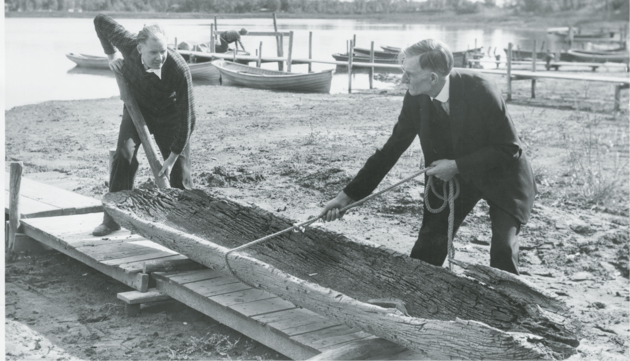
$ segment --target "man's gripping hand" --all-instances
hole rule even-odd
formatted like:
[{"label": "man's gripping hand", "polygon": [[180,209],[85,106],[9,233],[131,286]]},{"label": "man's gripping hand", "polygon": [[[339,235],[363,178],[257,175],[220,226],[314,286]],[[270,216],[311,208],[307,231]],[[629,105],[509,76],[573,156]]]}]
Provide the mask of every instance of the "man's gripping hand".
[{"label": "man's gripping hand", "polygon": [[173,166],[177,160],[179,156],[179,155],[172,152],[171,152],[169,156],[164,162],[162,167],[158,174],[159,177],[161,177],[165,174],[170,181],[170,176],[171,170]]},{"label": "man's gripping hand", "polygon": [[113,54],[108,54],[109,66],[111,70],[117,73],[121,73],[121,70],[124,63],[124,59],[120,56],[118,52],[117,52]]},{"label": "man's gripping hand", "polygon": [[448,181],[454,177],[459,171],[455,160],[446,159],[443,159],[435,161],[431,164],[431,168],[428,169],[426,173],[429,176],[434,176],[443,181]]},{"label": "man's gripping hand", "polygon": [[345,213],[346,212],[340,213],[339,210],[345,207],[350,204],[354,203],[354,200],[345,194],[342,190],[335,198],[328,202],[320,214],[320,216],[324,216],[323,220],[327,222],[342,218]]}]

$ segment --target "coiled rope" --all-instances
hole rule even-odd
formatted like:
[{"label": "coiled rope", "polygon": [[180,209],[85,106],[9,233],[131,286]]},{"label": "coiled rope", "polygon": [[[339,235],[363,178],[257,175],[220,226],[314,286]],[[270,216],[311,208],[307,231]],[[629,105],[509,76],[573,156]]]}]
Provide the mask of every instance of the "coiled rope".
[{"label": "coiled rope", "polygon": [[[452,261],[455,257],[455,250],[453,244],[454,222],[454,201],[460,194],[460,185],[458,180],[455,176],[448,181],[443,181],[442,195],[438,194],[433,184],[434,176],[429,176],[428,179],[424,194],[424,203],[427,209],[432,213],[440,213],[447,205],[449,206],[448,229],[448,250],[447,252],[449,264],[449,270],[452,270]],[[429,194],[430,190],[439,199],[443,201],[442,205],[437,208],[432,208],[429,201]]]}]

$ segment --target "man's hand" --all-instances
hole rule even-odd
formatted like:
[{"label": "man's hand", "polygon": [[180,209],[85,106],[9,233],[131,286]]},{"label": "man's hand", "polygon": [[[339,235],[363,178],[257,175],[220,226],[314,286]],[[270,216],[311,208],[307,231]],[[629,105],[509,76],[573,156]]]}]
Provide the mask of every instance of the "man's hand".
[{"label": "man's hand", "polygon": [[172,167],[176,161],[179,156],[179,155],[172,152],[171,152],[168,158],[165,160],[163,165],[161,169],[158,174],[159,177],[161,177],[165,174],[170,181],[170,174]]},{"label": "man's hand", "polygon": [[333,221],[342,218],[345,212],[341,213],[338,211],[342,208],[354,202],[354,200],[341,191],[333,200],[329,201],[320,214],[320,216],[325,215],[323,219],[325,221]]},{"label": "man's hand", "polygon": [[109,66],[111,70],[117,73],[121,73],[121,70],[124,63],[124,59],[122,58],[118,52],[117,52],[113,54],[108,54]]},{"label": "man's hand", "polygon": [[459,171],[455,160],[443,159],[435,161],[431,164],[431,168],[428,169],[426,173],[429,176],[434,176],[443,181],[448,181],[454,177]]}]

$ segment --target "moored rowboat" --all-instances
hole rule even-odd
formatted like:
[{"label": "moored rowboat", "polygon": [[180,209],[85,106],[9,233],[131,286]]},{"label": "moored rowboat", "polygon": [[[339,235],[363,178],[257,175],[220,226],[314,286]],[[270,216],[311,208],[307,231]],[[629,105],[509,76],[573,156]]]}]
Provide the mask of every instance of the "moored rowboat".
[{"label": "moored rowboat", "polygon": [[628,63],[630,58],[630,54],[628,50],[616,51],[592,51],[573,49],[569,49],[566,53],[562,53],[560,60],[563,61],[592,62],[602,63],[609,62]]},{"label": "moored rowboat", "polygon": [[220,76],[218,69],[210,62],[201,62],[199,63],[190,63],[188,64],[191,74],[193,80],[218,81]]},{"label": "moored rowboat", "polygon": [[[230,255],[229,270],[224,260],[229,250],[251,241],[292,226],[295,221],[244,203],[200,190],[136,190],[105,194],[103,201],[107,212],[122,226],[211,268],[234,274],[242,281],[277,295],[297,305],[412,349],[424,352],[433,359],[542,359],[565,358],[574,353],[578,344],[575,325],[569,316],[566,306],[556,297],[510,274],[487,267],[457,262],[465,269],[466,277],[376,245],[352,239],[321,227],[313,227],[304,232],[290,232]],[[386,303],[384,299],[403,306],[396,309],[377,306]]]},{"label": "moored rowboat", "polygon": [[222,81],[227,81],[234,85],[274,90],[282,90],[300,92],[312,92],[329,93],[334,69],[319,72],[309,73],[292,73],[272,70],[254,67],[222,60],[221,59],[211,62],[220,72]]},{"label": "moored rowboat", "polygon": [[77,53],[67,53],[66,56],[68,59],[76,63],[78,66],[90,68],[109,69],[109,62],[107,57],[103,56],[99,56]]}]

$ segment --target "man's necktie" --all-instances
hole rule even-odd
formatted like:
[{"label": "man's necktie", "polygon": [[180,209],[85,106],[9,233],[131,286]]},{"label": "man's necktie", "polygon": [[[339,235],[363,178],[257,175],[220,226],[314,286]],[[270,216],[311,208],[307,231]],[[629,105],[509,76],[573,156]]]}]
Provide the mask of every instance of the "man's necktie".
[{"label": "man's necktie", "polygon": [[435,107],[437,112],[440,119],[447,119],[449,118],[448,114],[445,110],[443,106],[443,103],[436,99],[433,99],[433,103]]}]

